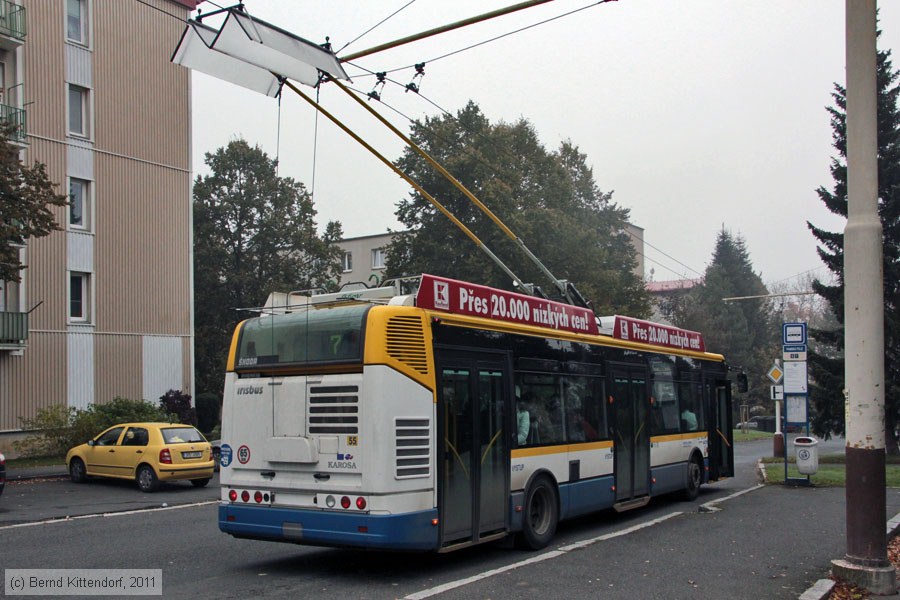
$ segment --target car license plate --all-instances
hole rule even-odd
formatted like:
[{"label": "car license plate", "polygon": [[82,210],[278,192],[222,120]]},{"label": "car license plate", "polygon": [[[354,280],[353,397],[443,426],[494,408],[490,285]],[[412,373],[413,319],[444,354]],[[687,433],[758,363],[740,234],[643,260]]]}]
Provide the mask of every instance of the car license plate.
[{"label": "car license plate", "polygon": [[191,451],[189,452],[182,452],[182,457],[185,459],[199,458],[203,455],[201,451]]}]

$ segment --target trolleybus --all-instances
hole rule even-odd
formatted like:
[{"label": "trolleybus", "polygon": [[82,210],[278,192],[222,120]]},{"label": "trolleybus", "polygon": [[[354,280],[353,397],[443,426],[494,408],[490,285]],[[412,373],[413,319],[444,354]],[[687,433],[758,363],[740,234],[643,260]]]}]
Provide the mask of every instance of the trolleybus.
[{"label": "trolleybus", "polygon": [[612,507],[619,511],[642,506],[654,496],[677,492],[693,500],[702,484],[733,474],[731,389],[724,357],[706,351],[700,334],[624,317],[596,318],[589,309],[424,274],[415,295],[397,295],[394,288],[288,299],[237,325],[229,352],[223,410],[219,529],[235,537],[328,546],[444,552],[513,535],[527,548],[540,549],[552,541],[558,521]]}]

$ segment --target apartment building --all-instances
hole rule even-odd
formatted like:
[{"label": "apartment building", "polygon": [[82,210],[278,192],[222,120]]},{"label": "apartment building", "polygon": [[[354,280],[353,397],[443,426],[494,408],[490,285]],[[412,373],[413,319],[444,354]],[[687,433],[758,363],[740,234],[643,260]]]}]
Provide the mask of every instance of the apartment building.
[{"label": "apartment building", "polygon": [[0,450],[6,450],[21,427],[21,417],[33,417],[39,409],[57,404],[79,407],[106,402],[117,396],[154,401],[168,389],[192,390],[191,255],[190,72],[169,60],[196,0],[0,0],[0,117],[20,124],[21,157],[26,164],[45,163],[50,179],[69,195],[71,205],[54,211],[61,230],[29,242],[21,251],[26,268],[21,284],[0,282]]},{"label": "apartment building", "polygon": [[[343,266],[340,285],[344,285],[361,282],[371,286],[379,282],[384,278],[386,251],[394,236],[404,235],[405,231],[395,233],[386,233],[349,238],[340,241],[338,245],[343,251]],[[643,228],[628,223],[626,229],[631,243],[635,249],[637,262],[633,272],[643,280],[645,264],[644,253]]]}]

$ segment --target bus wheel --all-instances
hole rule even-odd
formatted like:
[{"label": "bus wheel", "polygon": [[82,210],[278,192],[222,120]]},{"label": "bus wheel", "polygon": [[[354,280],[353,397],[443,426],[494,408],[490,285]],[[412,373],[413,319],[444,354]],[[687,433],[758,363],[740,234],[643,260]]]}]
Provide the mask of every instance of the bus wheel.
[{"label": "bus wheel", "polygon": [[523,520],[523,529],[519,537],[521,546],[527,549],[536,550],[546,547],[554,537],[558,521],[558,500],[554,485],[545,477],[539,477],[532,484],[526,493]]},{"label": "bus wheel", "polygon": [[683,492],[683,498],[687,501],[694,501],[699,495],[700,488],[702,481],[702,477],[703,469],[702,464],[695,454],[689,461],[687,467],[687,478],[686,487]]}]

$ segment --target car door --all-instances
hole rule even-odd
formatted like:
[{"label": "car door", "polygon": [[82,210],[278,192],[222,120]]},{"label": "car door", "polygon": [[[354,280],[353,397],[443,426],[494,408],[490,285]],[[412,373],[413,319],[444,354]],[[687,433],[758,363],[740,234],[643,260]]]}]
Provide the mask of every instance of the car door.
[{"label": "car door", "polygon": [[143,427],[129,427],[122,437],[116,453],[116,475],[124,477],[134,477],[137,465],[144,459],[148,448],[149,440],[149,432],[147,428]]},{"label": "car door", "polygon": [[85,453],[85,461],[88,474],[95,475],[104,475],[108,476],[116,474],[118,457],[117,456],[118,442],[125,428],[124,426],[115,426],[105,431],[92,441]]}]

